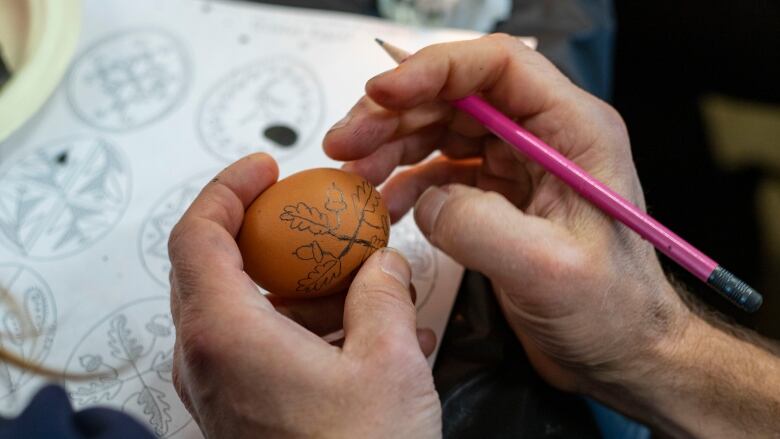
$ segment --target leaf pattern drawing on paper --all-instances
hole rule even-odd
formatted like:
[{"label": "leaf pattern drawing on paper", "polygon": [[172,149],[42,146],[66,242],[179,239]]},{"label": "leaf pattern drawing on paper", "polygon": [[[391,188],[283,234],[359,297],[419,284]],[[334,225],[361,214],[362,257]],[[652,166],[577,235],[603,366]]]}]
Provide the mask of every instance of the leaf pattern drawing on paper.
[{"label": "leaf pattern drawing on paper", "polygon": [[130,405],[136,405],[145,416],[153,430],[159,436],[164,436],[168,431],[168,427],[172,420],[170,413],[170,405],[166,400],[168,395],[152,387],[145,387],[122,405],[128,410]]},{"label": "leaf pattern drawing on paper", "polygon": [[35,151],[8,160],[0,174],[0,243],[20,255],[36,259],[53,259],[83,251],[110,231],[123,215],[130,198],[130,172],[118,150],[103,140],[91,138],[69,138],[55,141]]},{"label": "leaf pattern drawing on paper", "polygon": [[[57,317],[55,302],[48,285],[42,277],[30,268],[17,264],[0,264],[0,299],[0,324],[2,335],[0,339],[0,347],[24,360],[35,364],[44,362],[50,351],[56,333]],[[0,399],[11,397],[17,390],[31,379],[31,375],[23,369],[11,367],[4,362],[0,362]],[[1,297],[9,293],[17,309],[10,308],[8,298]],[[19,312],[24,315],[24,320],[20,320]]]},{"label": "leaf pattern drawing on paper", "polygon": [[143,352],[143,348],[127,327],[127,316],[120,314],[111,319],[109,333],[109,344],[111,347],[111,354],[117,359],[131,362],[137,359]]},{"label": "leaf pattern drawing on paper", "polygon": [[[298,247],[293,253],[301,261],[312,261],[312,266],[306,277],[299,279],[297,291],[311,293],[319,291],[329,286],[342,275],[343,259],[353,248],[363,248],[361,261],[365,261],[372,252],[387,245],[385,238],[389,234],[389,218],[376,211],[381,198],[379,194],[367,181],[362,181],[348,197],[334,181],[326,191],[323,205],[324,209],[302,202],[284,207],[279,217],[282,221],[287,222],[292,230],[311,233],[316,238],[307,244]],[[342,214],[350,208],[356,220],[353,230],[343,230]],[[367,239],[358,238],[363,225],[384,232],[380,235],[374,234]],[[322,245],[327,240],[330,244],[338,243],[339,251],[333,251],[334,245]]]},{"label": "leaf pattern drawing on paper", "polygon": [[174,333],[172,320],[168,312],[161,312],[169,307],[167,296],[135,301],[113,312],[88,331],[77,345],[67,361],[64,373],[91,374],[95,376],[87,380],[67,381],[66,388],[77,408],[99,404],[114,406],[144,421],[159,438],[169,437],[182,429],[191,420],[175,392],[172,383]]}]

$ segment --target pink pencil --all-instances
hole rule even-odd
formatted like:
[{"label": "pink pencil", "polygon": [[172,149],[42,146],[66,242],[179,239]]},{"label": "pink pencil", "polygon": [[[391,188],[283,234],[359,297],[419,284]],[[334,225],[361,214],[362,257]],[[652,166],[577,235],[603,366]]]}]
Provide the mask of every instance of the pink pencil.
[{"label": "pink pencil", "polygon": [[[697,249],[601,182],[594,178],[573,162],[520,126],[478,96],[470,96],[453,102],[453,106],[475,118],[490,131],[563,181],[583,197],[607,214],[629,227],[669,257],[737,306],[749,312],[754,312],[759,309],[763,301],[762,295]],[[377,42],[396,62],[400,63],[410,55],[401,49],[376,38]]]}]

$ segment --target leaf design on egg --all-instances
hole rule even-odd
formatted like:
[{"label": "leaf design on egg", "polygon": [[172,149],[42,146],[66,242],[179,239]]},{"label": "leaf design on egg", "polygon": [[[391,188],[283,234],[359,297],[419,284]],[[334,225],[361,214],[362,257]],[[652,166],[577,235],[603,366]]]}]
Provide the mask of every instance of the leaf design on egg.
[{"label": "leaf design on egg", "polygon": [[[306,276],[298,281],[297,291],[313,293],[329,286],[342,274],[342,259],[354,248],[363,248],[361,262],[365,261],[374,251],[387,245],[386,237],[389,233],[390,225],[388,216],[381,213],[378,208],[381,198],[380,194],[367,181],[362,181],[348,197],[333,181],[327,189],[322,210],[302,202],[284,207],[279,219],[289,223],[291,229],[303,232],[309,232],[319,238],[296,248],[292,253],[298,260],[311,261],[316,264]],[[352,231],[341,231],[341,216],[351,206],[358,220]],[[376,229],[377,233],[366,239],[359,238],[361,228],[365,226]],[[325,248],[332,249],[334,240],[343,246],[341,251],[332,253]],[[331,243],[324,248],[322,243],[327,241]],[[378,236],[380,229],[384,234]]]},{"label": "leaf design on egg", "polygon": [[315,267],[313,271],[308,274],[307,278],[299,280],[297,291],[309,292],[318,291],[332,283],[341,273],[341,261],[328,255],[328,258],[323,262]]},{"label": "leaf design on egg", "polygon": [[353,207],[358,215],[362,215],[368,212],[375,212],[377,206],[380,198],[378,192],[374,190],[372,186],[367,181],[362,181],[360,185],[357,186],[356,192],[352,195]]},{"label": "leaf design on egg", "polygon": [[294,230],[305,231],[309,230],[316,235],[326,233],[330,230],[329,223],[329,219],[327,215],[321,212],[315,207],[311,207],[301,201],[295,206],[289,205],[284,207],[283,213],[279,216],[281,220],[290,222],[290,228]]}]

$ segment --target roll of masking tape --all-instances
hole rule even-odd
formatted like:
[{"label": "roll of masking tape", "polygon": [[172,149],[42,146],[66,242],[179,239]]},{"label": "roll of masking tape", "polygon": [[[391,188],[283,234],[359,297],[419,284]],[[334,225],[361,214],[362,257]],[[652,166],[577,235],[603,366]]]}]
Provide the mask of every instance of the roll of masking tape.
[{"label": "roll of masking tape", "polygon": [[0,55],[11,76],[0,87],[0,143],[38,111],[58,85],[66,70],[78,40],[81,18],[81,0],[0,0]]}]

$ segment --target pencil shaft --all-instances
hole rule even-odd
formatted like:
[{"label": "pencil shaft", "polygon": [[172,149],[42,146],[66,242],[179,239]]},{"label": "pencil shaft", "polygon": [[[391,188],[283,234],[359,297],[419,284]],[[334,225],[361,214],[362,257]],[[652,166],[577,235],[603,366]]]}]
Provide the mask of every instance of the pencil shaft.
[{"label": "pencil shaft", "polygon": [[[608,215],[618,220],[655,246],[660,251],[704,282],[710,285],[717,292],[737,306],[749,312],[754,312],[761,307],[763,300],[762,295],[626,199],[590,175],[576,164],[523,128],[478,96],[470,96],[451,103],[457,108],[473,117],[489,130],[510,145],[540,165]],[[397,47],[378,39],[377,43],[398,63],[402,63],[410,54]]]},{"label": "pencil shaft", "polygon": [[581,195],[607,214],[617,219],[654,245],[657,249],[688,270],[705,283],[718,264],[620,195],[593,177],[573,162],[504,115],[478,96],[471,96],[454,102],[454,106],[469,114],[496,135],[563,181]]}]

